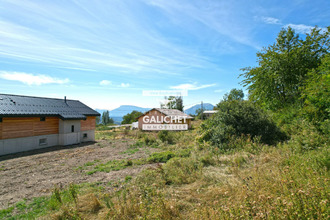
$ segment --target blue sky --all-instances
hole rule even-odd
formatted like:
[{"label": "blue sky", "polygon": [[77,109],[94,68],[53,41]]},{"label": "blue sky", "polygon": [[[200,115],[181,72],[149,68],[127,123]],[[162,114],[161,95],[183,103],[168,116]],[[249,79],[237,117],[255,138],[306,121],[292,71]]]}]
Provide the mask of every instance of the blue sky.
[{"label": "blue sky", "polygon": [[201,101],[217,104],[224,94],[233,88],[241,88],[239,75],[241,67],[257,66],[255,54],[265,46],[273,44],[280,29],[289,25],[302,35],[316,25],[323,29],[330,24],[330,1],[305,1],[301,0],[285,1],[256,1],[189,0],[42,0],[38,1],[18,0],[0,0],[0,93],[40,96],[61,98],[66,96],[70,99],[78,99],[94,108],[111,109],[126,104],[148,107],[158,107],[162,97],[150,97],[141,95],[144,90],[188,89],[188,96],[184,97],[184,105],[188,107]]}]

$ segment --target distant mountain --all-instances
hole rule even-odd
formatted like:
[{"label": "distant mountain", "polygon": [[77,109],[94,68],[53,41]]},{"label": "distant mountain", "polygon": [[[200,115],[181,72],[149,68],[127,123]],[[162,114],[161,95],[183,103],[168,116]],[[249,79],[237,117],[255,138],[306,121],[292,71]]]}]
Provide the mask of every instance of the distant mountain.
[{"label": "distant mountain", "polygon": [[[139,111],[143,113],[151,109],[149,108],[145,108],[129,105],[123,105],[119,107],[110,111],[109,110],[110,116],[110,117],[114,119],[115,124],[120,124],[123,119],[123,115],[124,116],[129,113],[130,113],[135,110],[135,111]],[[98,109],[94,109],[102,115],[103,112],[108,110]]]},{"label": "distant mountain", "polygon": [[[185,110],[184,112],[189,115],[190,114],[195,115],[196,111],[196,110],[201,109],[201,104],[196,104],[198,105],[195,105]],[[203,103],[203,109],[206,110],[213,110],[214,106],[212,104],[208,103]]]},{"label": "distant mountain", "polygon": [[[110,116],[114,120],[115,124],[121,124],[123,117],[124,116],[129,113],[130,113],[135,110],[135,111],[139,111],[143,113],[151,109],[152,108],[146,108],[130,105],[123,105],[119,107],[110,111],[109,110]],[[197,104],[197,105],[191,107],[185,110],[185,113],[188,114],[195,114],[196,110],[201,108],[201,104]],[[208,103],[204,103],[203,105],[203,109],[206,110],[212,110],[214,106],[212,104]],[[99,109],[94,109],[102,115],[103,112],[107,110]]]},{"label": "distant mountain", "polygon": [[123,105],[119,107],[110,111],[110,116],[122,117],[127,114],[130,113],[135,110],[136,111],[142,112],[143,113],[151,109],[149,108],[145,108],[129,105]]}]

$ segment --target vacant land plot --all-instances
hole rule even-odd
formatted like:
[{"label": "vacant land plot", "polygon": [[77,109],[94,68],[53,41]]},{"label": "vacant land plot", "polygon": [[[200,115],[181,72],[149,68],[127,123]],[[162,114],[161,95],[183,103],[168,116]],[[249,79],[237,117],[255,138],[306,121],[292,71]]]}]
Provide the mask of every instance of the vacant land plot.
[{"label": "vacant land plot", "polygon": [[112,140],[100,140],[96,143],[83,144],[66,147],[62,147],[52,148],[25,153],[0,157],[0,209],[5,208],[23,199],[30,199],[41,196],[50,195],[55,186],[66,186],[72,183],[76,184],[85,183],[97,183],[109,188],[108,182],[123,179],[127,176],[133,176],[138,173],[143,169],[152,166],[151,164],[145,164],[141,163],[141,165],[133,164],[130,160],[136,160],[140,158],[145,158],[151,153],[158,149],[152,148],[145,148],[142,146],[135,147],[135,140],[124,138]]}]

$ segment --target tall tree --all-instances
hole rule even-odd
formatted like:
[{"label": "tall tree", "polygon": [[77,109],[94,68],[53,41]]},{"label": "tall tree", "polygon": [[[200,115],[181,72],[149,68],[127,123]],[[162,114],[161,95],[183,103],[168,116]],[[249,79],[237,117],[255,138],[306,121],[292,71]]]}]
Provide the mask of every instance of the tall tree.
[{"label": "tall tree", "polygon": [[317,125],[325,125],[328,133],[330,130],[330,70],[330,53],[323,58],[320,66],[316,69],[311,70],[308,74],[308,78],[306,81],[306,86],[302,92],[304,101],[304,108],[303,114],[312,122]]},{"label": "tall tree", "polygon": [[100,116],[96,116],[96,117],[95,121],[96,125],[100,124]]},{"label": "tall tree", "polygon": [[181,111],[183,111],[184,106],[183,105],[183,100],[181,96],[175,97],[177,96],[172,96],[166,97],[165,95],[165,100],[167,100],[167,103],[163,104],[161,104],[161,108],[177,109]]},{"label": "tall tree", "polygon": [[181,96],[177,97],[176,98],[176,103],[175,108],[181,111],[183,111],[184,106],[183,105],[183,100]]},{"label": "tall tree", "polygon": [[130,124],[137,121],[137,118],[143,114],[142,112],[136,111],[135,110],[133,111],[132,112],[127,114],[124,116],[123,117],[123,122],[122,120],[121,124]]},{"label": "tall tree", "polygon": [[257,53],[259,66],[253,68],[251,67],[243,68],[244,73],[240,75],[245,78],[242,82],[243,85],[248,87],[249,93],[249,99],[267,107],[267,108],[275,110],[297,102],[301,95],[301,89],[304,85],[304,81],[309,70],[317,67],[320,63],[321,58],[326,54],[329,53],[329,35],[330,27],[328,27],[328,31],[324,32],[320,29],[316,27],[310,33],[306,34],[306,39],[300,39],[298,34],[290,27],[286,29],[282,29],[278,35],[275,43],[265,48],[260,52]]},{"label": "tall tree", "polygon": [[231,89],[229,93],[224,94],[223,99],[213,108],[216,110],[221,110],[223,103],[227,102],[238,101],[243,101],[244,97],[244,94],[242,89],[237,89],[233,88],[235,89]]},{"label": "tall tree", "polygon": [[106,112],[105,110],[102,114],[102,116],[101,120],[103,125],[112,124],[113,124],[113,120],[114,119],[110,118],[110,116],[108,109]]},{"label": "tall tree", "polygon": [[244,96],[243,90],[241,89],[234,89],[236,88],[232,89],[231,90],[230,92],[225,94],[224,97],[224,101],[230,101],[239,100],[243,100]]}]

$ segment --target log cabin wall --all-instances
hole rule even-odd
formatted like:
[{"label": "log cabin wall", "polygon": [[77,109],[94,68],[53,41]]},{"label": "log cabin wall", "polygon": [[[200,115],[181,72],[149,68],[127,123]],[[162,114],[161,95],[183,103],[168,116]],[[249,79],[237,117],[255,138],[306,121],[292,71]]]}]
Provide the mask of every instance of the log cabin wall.
[{"label": "log cabin wall", "polygon": [[152,110],[148,112],[144,115],[145,116],[139,117],[138,121],[138,125],[139,129],[142,129],[143,125],[144,124],[158,124],[156,123],[145,123],[143,122],[143,118],[146,116],[150,116],[149,117],[150,120],[151,116],[157,117],[157,115],[160,119],[162,115],[164,118],[165,116],[165,115],[156,110]]},{"label": "log cabin wall", "polygon": [[46,121],[41,121],[39,117],[15,117],[17,118],[4,117],[0,123],[1,128],[0,131],[0,139],[5,139],[18,138],[36,136],[43,135],[58,134],[59,128],[59,118],[55,117],[46,117]]},{"label": "log cabin wall", "polygon": [[87,119],[85,120],[81,120],[81,131],[95,130],[96,124],[96,117],[94,116],[87,116]]}]

